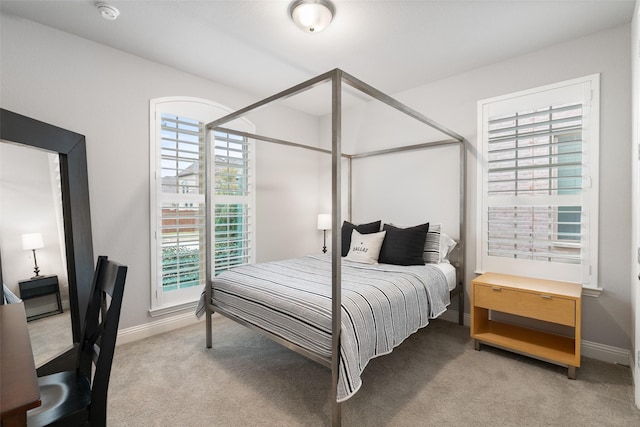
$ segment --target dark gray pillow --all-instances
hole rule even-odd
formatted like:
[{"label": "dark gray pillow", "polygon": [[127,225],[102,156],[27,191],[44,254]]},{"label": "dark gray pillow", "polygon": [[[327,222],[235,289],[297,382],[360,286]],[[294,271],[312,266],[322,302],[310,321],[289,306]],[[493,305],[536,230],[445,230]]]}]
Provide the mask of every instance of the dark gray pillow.
[{"label": "dark gray pillow", "polygon": [[427,233],[429,229],[429,223],[425,223],[417,226],[405,228],[399,228],[385,223],[383,230],[387,232],[381,249],[378,261],[381,263],[407,266],[410,265],[424,265],[425,261],[423,255]]},{"label": "dark gray pillow", "polygon": [[350,248],[352,231],[355,229],[361,234],[368,234],[377,232],[381,231],[380,228],[381,224],[381,220],[380,220],[364,224],[356,225],[351,223],[347,221],[344,221],[342,227],[342,257],[347,256]]}]

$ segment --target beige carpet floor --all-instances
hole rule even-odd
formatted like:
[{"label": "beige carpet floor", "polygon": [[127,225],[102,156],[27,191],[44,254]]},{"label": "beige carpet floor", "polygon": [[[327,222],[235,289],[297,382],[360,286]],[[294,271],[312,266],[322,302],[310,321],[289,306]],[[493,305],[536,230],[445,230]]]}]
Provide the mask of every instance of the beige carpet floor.
[{"label": "beige carpet floor", "polygon": [[[484,346],[480,352],[474,350],[468,328],[440,320],[436,320],[410,337],[391,354],[372,360],[363,373],[363,386],[357,394],[342,405],[343,426],[640,426],[640,411],[634,405],[632,380],[629,368],[584,358],[576,380],[567,380],[565,368]],[[117,347],[110,384],[108,410],[108,426],[330,426],[330,371],[240,325],[218,316],[213,317],[214,344],[212,349],[206,349],[204,323]]]}]

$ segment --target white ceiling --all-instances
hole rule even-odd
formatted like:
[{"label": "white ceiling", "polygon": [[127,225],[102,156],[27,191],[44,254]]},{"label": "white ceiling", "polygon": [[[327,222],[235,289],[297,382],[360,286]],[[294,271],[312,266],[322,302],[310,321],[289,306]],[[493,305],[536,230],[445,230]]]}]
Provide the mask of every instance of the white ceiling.
[{"label": "white ceiling", "polygon": [[[120,10],[120,16],[115,22],[103,19],[95,6],[96,1],[74,0],[0,0],[1,12],[22,17],[254,94],[258,100],[337,67],[383,91],[392,94],[449,76],[578,37],[631,22],[636,0],[412,0],[334,0],[336,15],[327,30],[316,34],[303,33],[291,21],[288,14],[289,0],[172,0],[112,0],[106,1]],[[303,98],[297,107],[316,114],[325,113],[327,105],[317,105]]]}]

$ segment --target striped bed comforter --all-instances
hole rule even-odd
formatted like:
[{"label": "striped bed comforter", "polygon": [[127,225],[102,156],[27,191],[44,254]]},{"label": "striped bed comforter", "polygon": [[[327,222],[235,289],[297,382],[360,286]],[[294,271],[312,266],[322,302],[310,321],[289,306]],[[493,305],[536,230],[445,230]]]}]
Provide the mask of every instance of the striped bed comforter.
[{"label": "striped bed comforter", "polygon": [[[405,339],[445,311],[450,302],[448,285],[443,273],[433,265],[415,266],[401,266],[382,264],[368,265],[342,260],[342,304],[338,401],[346,400],[358,391],[361,385],[360,376],[371,358],[389,353]],[[317,354],[330,358],[332,345],[331,332],[331,258],[326,254],[282,261],[247,265],[231,269],[217,276],[213,284],[213,302],[238,317]],[[196,313],[200,317],[204,312],[204,291]]]}]

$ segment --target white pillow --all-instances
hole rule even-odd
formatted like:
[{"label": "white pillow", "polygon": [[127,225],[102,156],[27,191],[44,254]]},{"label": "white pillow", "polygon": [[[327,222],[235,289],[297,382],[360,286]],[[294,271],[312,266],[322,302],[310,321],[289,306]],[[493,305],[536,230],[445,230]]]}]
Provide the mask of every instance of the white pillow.
[{"label": "white pillow", "polygon": [[387,231],[376,232],[378,233],[360,234],[355,228],[352,233],[349,251],[345,259],[348,260],[361,263],[374,264],[378,263],[379,254]]},{"label": "white pillow", "polygon": [[444,233],[440,232],[440,247],[439,254],[441,263],[450,263],[448,256],[457,244],[457,242]]}]

